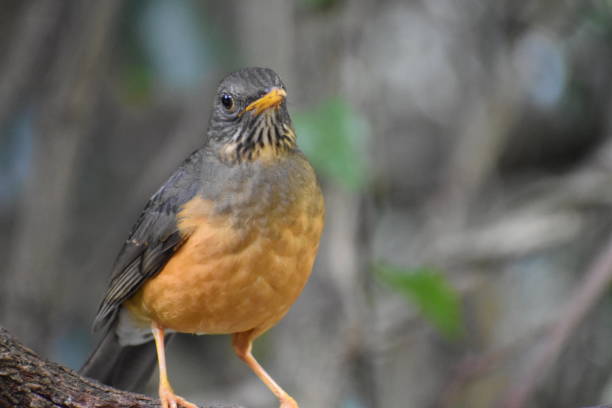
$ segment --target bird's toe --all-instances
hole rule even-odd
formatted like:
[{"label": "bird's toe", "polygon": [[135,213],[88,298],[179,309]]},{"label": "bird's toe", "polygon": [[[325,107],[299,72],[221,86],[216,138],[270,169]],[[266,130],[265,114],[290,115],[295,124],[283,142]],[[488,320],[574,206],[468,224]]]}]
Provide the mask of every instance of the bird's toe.
[{"label": "bird's toe", "polygon": [[297,403],[291,396],[287,395],[283,398],[282,397],[280,401],[281,403],[280,408],[299,408],[299,407]]},{"label": "bird's toe", "polygon": [[170,389],[160,389],[159,394],[160,399],[162,408],[199,408],[197,405],[192,403],[177,395]]}]

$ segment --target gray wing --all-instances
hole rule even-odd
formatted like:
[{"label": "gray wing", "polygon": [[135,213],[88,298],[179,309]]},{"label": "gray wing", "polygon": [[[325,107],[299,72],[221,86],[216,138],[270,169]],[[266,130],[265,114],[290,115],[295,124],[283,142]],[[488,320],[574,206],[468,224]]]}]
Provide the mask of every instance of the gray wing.
[{"label": "gray wing", "polygon": [[133,295],[147,280],[158,273],[187,238],[179,232],[177,224],[177,215],[183,205],[195,196],[200,186],[201,151],[197,151],[188,157],[166,182],[149,200],[134,226],[128,238],[121,249],[113,267],[110,283],[97,313],[94,323],[94,331],[106,326],[115,320],[118,310],[122,303]]}]

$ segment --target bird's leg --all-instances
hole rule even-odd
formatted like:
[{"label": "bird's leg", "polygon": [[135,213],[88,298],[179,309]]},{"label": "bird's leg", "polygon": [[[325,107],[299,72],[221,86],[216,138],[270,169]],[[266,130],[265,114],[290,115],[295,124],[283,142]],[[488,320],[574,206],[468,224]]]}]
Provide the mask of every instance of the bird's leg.
[{"label": "bird's leg", "polygon": [[233,335],[232,344],[235,352],[239,358],[243,360],[264,383],[277,397],[281,403],[280,408],[299,408],[297,402],[279,386],[257,361],[252,354],[252,343],[254,336],[254,331],[249,331],[247,332],[237,333]]},{"label": "bird's leg", "polygon": [[164,329],[153,321],[152,326],[152,330],[154,337],[156,346],[159,368],[159,397],[161,402],[162,408],[176,408],[180,407],[191,408],[198,408],[198,406],[185,400],[185,399],[175,394],[168,379],[165,356],[164,337]]}]

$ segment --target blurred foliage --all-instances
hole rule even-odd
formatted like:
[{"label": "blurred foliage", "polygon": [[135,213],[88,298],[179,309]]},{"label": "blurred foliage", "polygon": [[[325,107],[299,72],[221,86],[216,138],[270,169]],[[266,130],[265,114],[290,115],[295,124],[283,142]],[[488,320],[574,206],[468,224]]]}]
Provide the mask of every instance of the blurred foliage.
[{"label": "blurred foliage", "polygon": [[461,312],[460,297],[458,293],[438,270],[426,267],[412,269],[393,266],[383,263],[376,265],[375,270],[378,277],[392,288],[417,305],[424,317],[437,327],[447,338],[454,339],[462,335],[463,329],[463,321]]},{"label": "blurred foliage", "polygon": [[120,84],[118,88],[126,99],[133,103],[140,103],[148,101],[151,97],[151,94],[155,80],[155,73],[151,65],[150,57],[147,54],[142,46],[135,23],[140,20],[143,8],[147,3],[142,0],[136,0],[125,4],[119,25],[121,42],[117,50],[120,56],[118,68]]},{"label": "blurred foliage", "polygon": [[301,5],[307,9],[314,10],[325,10],[330,8],[334,6],[339,3],[339,0],[301,0]]},{"label": "blurred foliage", "polygon": [[119,25],[122,41],[118,49],[120,63],[117,69],[120,83],[120,89],[127,100],[133,103],[141,103],[149,101],[154,97],[153,92],[162,87],[176,91],[188,91],[199,85],[209,72],[214,72],[218,67],[235,63],[234,51],[236,47],[231,37],[223,33],[224,27],[220,27],[207,13],[207,9],[203,3],[193,0],[172,3],[161,0],[137,0],[127,3]]},{"label": "blurred foliage", "polygon": [[588,7],[581,8],[582,13],[582,17],[581,21],[583,25],[585,24],[596,33],[608,37],[612,37],[612,1],[606,0],[608,1],[602,1],[594,2]]},{"label": "blurred foliage", "polygon": [[367,169],[366,144],[368,132],[367,123],[351,106],[346,100],[337,97],[325,101],[311,110],[295,113],[294,118],[294,124],[298,137],[300,147],[309,158],[320,174],[353,191],[363,190],[367,183]]}]

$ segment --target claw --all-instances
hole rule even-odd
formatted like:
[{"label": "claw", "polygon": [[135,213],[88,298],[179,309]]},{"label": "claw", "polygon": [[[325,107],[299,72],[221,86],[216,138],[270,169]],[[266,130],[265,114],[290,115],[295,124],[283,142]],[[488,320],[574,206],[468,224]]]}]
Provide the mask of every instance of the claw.
[{"label": "claw", "polygon": [[171,389],[164,387],[160,387],[159,394],[160,399],[162,408],[177,408],[181,407],[186,408],[200,408],[196,405],[175,394]]}]

